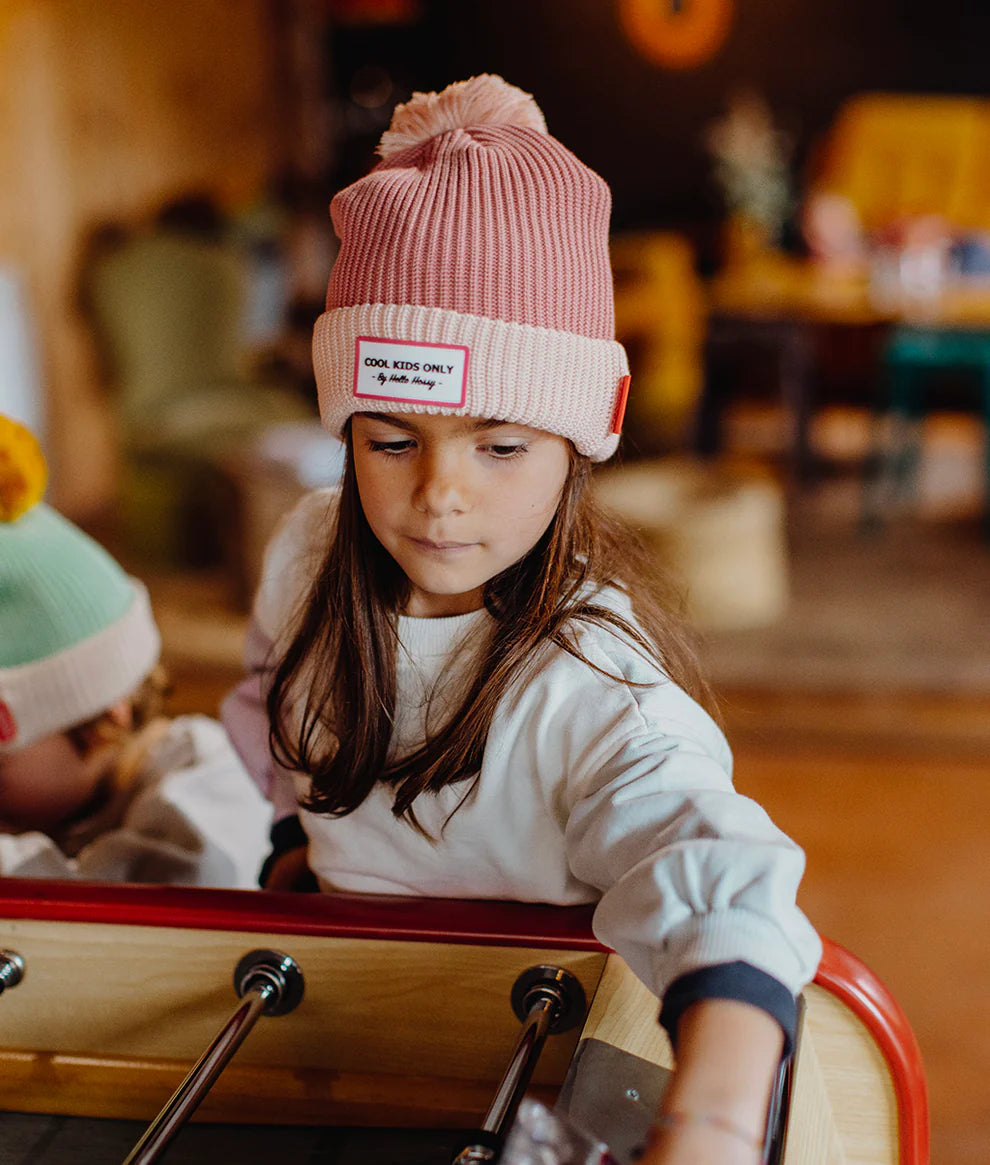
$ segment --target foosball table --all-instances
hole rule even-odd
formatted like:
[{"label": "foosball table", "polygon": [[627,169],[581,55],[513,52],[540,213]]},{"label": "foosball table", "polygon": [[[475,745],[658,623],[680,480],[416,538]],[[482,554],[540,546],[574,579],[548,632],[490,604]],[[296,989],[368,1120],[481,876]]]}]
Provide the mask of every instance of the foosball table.
[{"label": "foosball table", "polygon": [[[190,1121],[232,1124],[464,1129],[459,1165],[498,1160],[525,1093],[527,1121],[538,1111],[574,1132],[584,1147],[572,1162],[633,1162],[674,1060],[658,1019],[659,1002],[591,932],[591,907],[71,883],[9,879],[0,881],[0,1109],[9,1113],[49,1113],[149,1122],[126,1165],[157,1161]],[[815,981],[804,991],[796,1053],[777,1074],[763,1158],[767,1165],[928,1165],[928,1108],[920,1054],[905,1016],[881,982],[853,955],[829,941]],[[565,1161],[564,1157],[522,1155],[517,1161]]]}]

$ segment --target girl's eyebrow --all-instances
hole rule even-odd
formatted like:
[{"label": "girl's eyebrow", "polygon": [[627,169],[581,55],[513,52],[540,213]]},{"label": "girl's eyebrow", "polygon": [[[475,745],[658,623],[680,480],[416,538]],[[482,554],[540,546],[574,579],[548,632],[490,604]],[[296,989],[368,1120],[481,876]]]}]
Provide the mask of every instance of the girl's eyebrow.
[{"label": "girl's eyebrow", "polygon": [[415,431],[416,427],[413,422],[404,420],[400,417],[378,412],[361,412],[354,415],[371,420],[391,425],[407,431]]},{"label": "girl's eyebrow", "polygon": [[[418,431],[415,422],[395,414],[389,414],[377,412],[363,412],[356,414],[368,419],[391,425],[405,431],[414,433]],[[471,427],[473,431],[483,431],[508,425],[514,423],[498,419],[480,419],[474,421]]]}]

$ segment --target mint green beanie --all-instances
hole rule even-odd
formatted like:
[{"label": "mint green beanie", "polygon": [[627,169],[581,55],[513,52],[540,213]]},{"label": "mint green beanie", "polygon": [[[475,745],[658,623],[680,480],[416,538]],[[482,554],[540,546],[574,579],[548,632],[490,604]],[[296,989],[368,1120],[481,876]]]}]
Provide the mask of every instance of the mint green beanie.
[{"label": "mint green beanie", "polygon": [[145,587],[130,577],[99,544],[46,504],[38,502],[14,520],[0,520],[0,753],[11,752],[93,718],[134,692],[154,667],[160,654],[160,641]]}]

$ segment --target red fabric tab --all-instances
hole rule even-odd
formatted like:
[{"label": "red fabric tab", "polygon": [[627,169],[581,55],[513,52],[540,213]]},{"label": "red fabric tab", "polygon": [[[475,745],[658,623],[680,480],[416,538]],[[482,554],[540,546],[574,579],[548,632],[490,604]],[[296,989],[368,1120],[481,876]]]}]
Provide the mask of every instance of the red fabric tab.
[{"label": "red fabric tab", "polygon": [[620,380],[619,387],[619,394],[615,410],[611,432],[615,434],[621,434],[626,408],[631,380],[631,376],[627,374]]},{"label": "red fabric tab", "polygon": [[12,711],[5,702],[0,701],[0,743],[8,743],[17,738],[17,724]]}]

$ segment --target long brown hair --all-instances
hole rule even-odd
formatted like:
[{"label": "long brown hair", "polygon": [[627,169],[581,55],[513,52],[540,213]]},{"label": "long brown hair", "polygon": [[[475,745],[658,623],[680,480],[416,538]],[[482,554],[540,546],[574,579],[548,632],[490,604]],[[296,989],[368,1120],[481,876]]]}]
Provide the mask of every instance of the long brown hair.
[{"label": "long brown hair", "polygon": [[[637,537],[597,504],[590,489],[591,461],[574,451],[557,510],[546,532],[528,554],[486,583],[483,600],[495,624],[466,695],[447,721],[411,754],[387,762],[395,711],[398,616],[408,598],[408,580],[371,531],[360,504],[348,432],[348,452],[334,534],[289,645],[275,670],[267,698],[272,754],[281,765],[312,777],[305,809],[339,818],[357,809],[380,780],[394,787],[393,813],[418,826],[412,805],[421,794],[478,776],[492,716],[511,683],[518,682],[540,648],[550,642],[601,671],[582,655],[575,638],[575,624],[588,623],[612,629],[661,666],[669,677],[705,703],[711,703],[710,692],[699,671],[693,646],[680,618],[671,611],[670,590]],[[618,585],[630,596],[638,627],[596,599],[596,592],[606,585]],[[301,691],[302,713],[290,733],[288,709]]]}]

